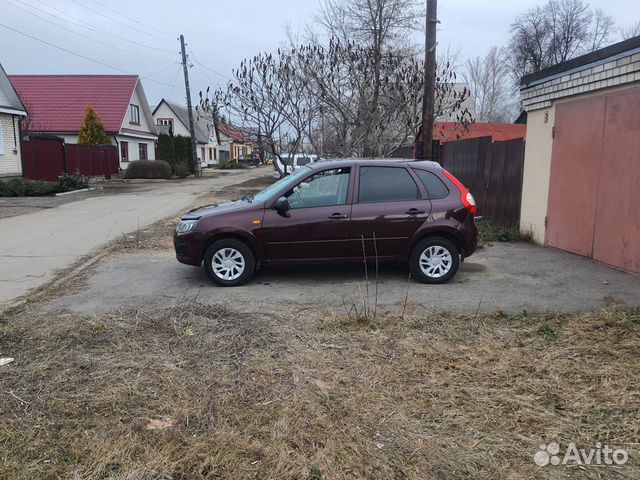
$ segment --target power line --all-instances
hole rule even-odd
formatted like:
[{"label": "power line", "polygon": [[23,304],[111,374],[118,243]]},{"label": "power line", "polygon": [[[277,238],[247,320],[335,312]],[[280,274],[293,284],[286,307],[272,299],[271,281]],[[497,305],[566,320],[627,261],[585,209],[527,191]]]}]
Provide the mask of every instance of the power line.
[{"label": "power line", "polygon": [[89,23],[82,19],[69,14],[47,3],[43,0],[37,0],[42,4],[55,11],[75,21],[72,21],[68,19],[44,10],[20,0],[15,0],[22,4],[30,7],[48,15],[53,16],[67,22],[93,32],[107,34],[112,37],[138,46],[162,52],[174,54],[175,52],[138,42],[116,34],[111,31],[106,30],[93,24]]},{"label": "power line", "polygon": [[[122,51],[126,53],[157,61],[165,61],[167,60],[148,56],[119,47],[93,38],[54,22],[44,17],[12,3],[7,0],[0,0],[9,5],[22,11],[38,18],[50,24],[62,29],[99,44]],[[31,7],[38,9],[36,7]]]},{"label": "power line", "polygon": [[195,62],[203,68],[210,71],[215,74],[227,80],[232,80],[231,77],[230,77],[215,70],[209,67],[208,67],[197,60],[193,54],[193,53],[190,49],[191,57],[194,61]]},{"label": "power line", "polygon": [[[178,67],[174,76],[173,77],[173,84],[168,84],[162,87],[160,91],[160,100],[162,100],[166,95],[171,96],[176,88],[178,80],[178,75],[180,75],[180,70],[182,70],[182,62],[177,62],[173,65],[177,64]],[[171,88],[171,91],[168,89]]]},{"label": "power line", "polygon": [[77,0],[71,0],[76,4],[90,11],[124,27],[136,31],[136,33],[141,33],[150,37],[162,40],[167,42],[172,41],[168,39],[161,37],[157,35],[142,31],[135,27],[126,24],[104,13],[94,9],[84,4]]},{"label": "power line", "polygon": [[[72,51],[31,35],[1,23],[0,26],[14,32],[49,46],[86,60],[87,60],[100,65],[120,72],[129,75],[137,75],[114,66]],[[166,83],[146,77],[139,76],[148,81],[164,85],[168,85]]]},{"label": "power line", "polygon": [[176,61],[170,65],[159,70],[153,73],[145,75],[148,77],[154,76],[165,71],[178,64],[180,64],[180,61]]},{"label": "power line", "polygon": [[173,40],[173,35],[167,32],[157,29],[154,27],[143,23],[133,18],[129,17],[97,0],[93,0],[93,2],[112,12],[117,14],[124,18],[134,22],[135,23],[162,34],[167,36]]}]

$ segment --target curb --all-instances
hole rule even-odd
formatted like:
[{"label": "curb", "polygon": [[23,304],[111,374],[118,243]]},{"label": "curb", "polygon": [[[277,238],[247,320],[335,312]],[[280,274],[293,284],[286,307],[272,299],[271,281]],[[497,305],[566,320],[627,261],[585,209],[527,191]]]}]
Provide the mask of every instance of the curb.
[{"label": "curb", "polygon": [[56,193],[54,196],[57,197],[70,195],[80,193],[96,190],[98,189],[95,187],[91,187],[89,188],[82,189],[76,190],[72,190],[74,191]]},{"label": "curb", "polygon": [[0,304],[0,313],[16,309],[26,305],[28,303],[33,299],[36,298],[45,292],[60,285],[74,277],[100,260],[109,254],[111,252],[101,252],[86,261],[71,271],[56,279],[50,283],[42,287],[37,287],[36,291],[31,294],[27,293],[23,298],[12,303],[4,304]]}]

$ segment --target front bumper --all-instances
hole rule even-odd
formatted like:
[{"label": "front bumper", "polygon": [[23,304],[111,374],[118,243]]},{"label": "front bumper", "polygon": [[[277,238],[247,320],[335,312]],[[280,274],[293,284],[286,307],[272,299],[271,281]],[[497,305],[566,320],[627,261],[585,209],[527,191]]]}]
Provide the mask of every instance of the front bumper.
[{"label": "front bumper", "polygon": [[182,235],[176,235],[174,231],[173,242],[177,260],[182,263],[193,266],[199,266],[202,264],[203,254],[203,237],[201,233],[197,232],[192,232]]}]

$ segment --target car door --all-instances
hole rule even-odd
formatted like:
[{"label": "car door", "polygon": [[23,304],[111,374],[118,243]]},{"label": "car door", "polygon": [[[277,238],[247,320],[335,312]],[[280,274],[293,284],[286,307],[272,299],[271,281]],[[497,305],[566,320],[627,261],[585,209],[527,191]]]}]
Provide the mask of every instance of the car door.
[{"label": "car door", "polygon": [[363,257],[363,244],[367,258],[380,257],[393,257],[399,255],[406,250],[408,240],[429,217],[431,205],[428,199],[423,199],[423,190],[416,182],[413,176],[404,165],[397,166],[360,166],[358,170],[357,195],[352,206],[351,237],[351,250],[354,256]]},{"label": "car door", "polygon": [[342,167],[317,171],[302,180],[284,195],[288,199],[289,209],[285,211],[277,211],[267,207],[265,213],[261,232],[266,261],[270,263],[303,260],[328,260],[349,257],[351,205],[350,193],[351,187],[351,167]]}]

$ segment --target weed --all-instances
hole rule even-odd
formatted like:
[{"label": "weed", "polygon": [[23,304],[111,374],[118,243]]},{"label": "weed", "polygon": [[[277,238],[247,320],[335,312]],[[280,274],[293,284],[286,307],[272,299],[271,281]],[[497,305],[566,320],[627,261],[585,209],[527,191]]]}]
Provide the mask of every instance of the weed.
[{"label": "weed", "polygon": [[508,227],[502,226],[488,219],[481,219],[476,222],[481,238],[484,242],[531,242],[533,236],[532,231],[522,231],[515,227]]},{"label": "weed", "polygon": [[537,333],[542,336],[551,339],[555,339],[559,336],[556,330],[548,324],[547,325],[546,323],[542,325],[537,329]]}]

